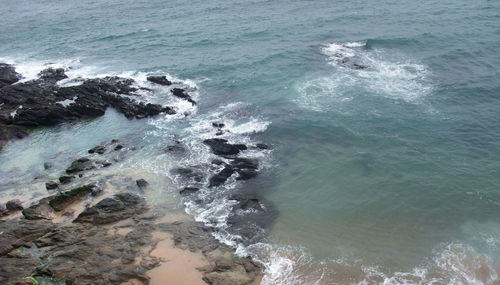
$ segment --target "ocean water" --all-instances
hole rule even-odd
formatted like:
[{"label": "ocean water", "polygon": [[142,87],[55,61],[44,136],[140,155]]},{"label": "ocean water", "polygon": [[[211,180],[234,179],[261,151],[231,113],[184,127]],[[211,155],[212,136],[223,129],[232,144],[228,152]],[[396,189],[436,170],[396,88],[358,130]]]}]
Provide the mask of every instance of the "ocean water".
[{"label": "ocean water", "polygon": [[[113,111],[94,121],[37,131],[29,138],[8,144],[0,155],[1,191],[7,196],[16,186],[24,191],[41,191],[44,185],[27,182],[47,158],[62,162],[113,136],[127,139],[143,147],[127,167],[135,167],[170,178],[174,183],[159,199],[178,199],[178,205],[201,221],[220,230],[219,239],[235,246],[240,254],[250,254],[267,266],[262,284],[499,284],[500,265],[500,1],[464,1],[370,1],[292,1],[274,0],[236,1],[82,0],[50,1],[4,0],[0,6],[0,61],[13,63],[27,81],[48,65],[66,67],[70,79],[110,75],[120,75],[136,79],[140,85],[157,88],[142,95],[144,100],[172,104],[189,115],[129,121]],[[244,154],[261,159],[261,174],[244,183],[234,181],[216,192],[201,192],[211,200],[201,207],[174,195],[183,182],[169,172],[172,167],[207,164],[214,157],[200,141],[215,136],[211,121],[224,121],[230,131],[223,136],[231,141],[252,144],[266,142],[272,150],[254,150]],[[272,208],[273,217],[258,239],[243,244],[228,231],[226,222],[232,205],[227,194],[236,191],[257,191]],[[150,73],[164,73],[192,91],[199,104],[196,108],[167,96],[169,90],[152,86],[144,79]],[[157,151],[175,139],[189,146],[190,154],[179,160]]]}]

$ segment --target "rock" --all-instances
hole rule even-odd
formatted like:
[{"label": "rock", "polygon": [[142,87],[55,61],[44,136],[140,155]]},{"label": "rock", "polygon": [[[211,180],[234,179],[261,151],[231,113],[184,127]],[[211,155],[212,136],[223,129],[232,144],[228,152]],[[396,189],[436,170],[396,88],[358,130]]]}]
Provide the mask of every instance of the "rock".
[{"label": "rock", "polygon": [[257,146],[256,147],[260,149],[269,149],[269,146],[263,143],[259,143],[255,145]]},{"label": "rock", "polygon": [[[59,185],[57,182],[53,181],[50,181],[45,183],[46,189],[49,190],[57,189]],[[64,182],[65,181],[66,181],[64,177],[70,177],[68,176],[64,176],[60,177],[60,182],[62,177]],[[70,181],[71,181],[71,179],[67,180]]]},{"label": "rock", "polygon": [[9,211],[8,210],[6,207],[6,205],[2,204],[0,204],[0,216],[2,216],[8,214]]},{"label": "rock", "polygon": [[257,170],[259,165],[258,160],[254,159],[242,158],[236,158],[232,160],[231,165],[236,171],[238,174],[237,180],[247,180],[256,177],[258,174]]},{"label": "rock", "polygon": [[148,81],[161,85],[168,86],[172,84],[172,82],[167,79],[166,76],[148,76],[147,79]]},{"label": "rock", "polygon": [[67,169],[66,168],[66,173],[68,174],[72,174],[80,172],[86,170],[90,170],[95,168],[95,165],[90,159],[86,158],[81,158],[72,162],[71,166]]},{"label": "rock", "polygon": [[7,140],[25,137],[31,129],[42,126],[51,126],[66,122],[71,122],[103,116],[107,108],[112,107],[130,119],[137,118],[143,118],[157,115],[161,113],[174,114],[174,108],[153,104],[148,104],[136,101],[121,95],[132,95],[137,89],[133,86],[134,80],[117,77],[109,77],[84,80],[81,85],[60,87],[54,83],[66,77],[63,69],[46,69],[40,73],[40,79],[10,85],[17,76],[10,65],[0,64],[0,93],[0,144],[4,144]]},{"label": "rock", "polygon": [[[4,222],[0,223],[0,244],[0,256],[3,256],[15,249],[39,238],[52,230],[57,229],[56,225],[49,221],[42,220],[38,221],[34,221],[22,219],[11,219]],[[3,268],[4,263],[0,262]]]},{"label": "rock", "polygon": [[257,159],[241,158],[234,158],[233,160],[232,158],[231,166],[237,169],[257,169],[259,165],[258,161]]},{"label": "rock", "polygon": [[92,153],[91,154],[95,153],[100,154],[104,154],[106,150],[105,146],[101,145],[99,145],[89,150],[88,149],[88,153]]},{"label": "rock", "polygon": [[189,94],[186,93],[184,89],[178,88],[173,88],[171,91],[171,93],[175,96],[183,99],[193,104],[194,105],[196,105],[196,103]]},{"label": "rock", "polygon": [[13,84],[20,80],[21,76],[21,75],[16,72],[13,66],[8,64],[2,63],[0,63],[0,88],[4,87],[4,86]]},{"label": "rock", "polygon": [[70,190],[69,191],[61,192],[55,196],[49,201],[49,205],[56,211],[60,211],[64,209],[76,201],[92,193],[96,186],[91,184],[92,185],[87,185]]},{"label": "rock", "polygon": [[18,199],[13,199],[15,200],[11,200],[6,203],[6,208],[11,212],[19,211],[24,209],[23,205],[22,207],[22,202]]},{"label": "rock", "polygon": [[220,159],[214,159],[210,162],[215,165],[220,165],[225,164],[223,163],[225,162]]},{"label": "rock", "polygon": [[145,179],[138,179],[140,180],[136,180],[136,183],[139,188],[140,190],[141,188],[141,190],[146,188],[149,184]]},{"label": "rock", "polygon": [[23,210],[22,213],[26,219],[30,220],[34,220],[45,219],[49,220],[53,217],[51,217],[52,209],[49,204],[49,200],[53,199],[51,198],[53,197],[48,197],[42,199],[37,203]]},{"label": "rock", "polygon": [[44,169],[47,170],[53,167],[53,164],[49,162],[45,162],[44,165]]},{"label": "rock", "polygon": [[140,214],[146,211],[146,204],[144,199],[134,194],[128,193],[121,193],[109,198],[105,198],[94,206],[86,209],[72,222],[77,223],[105,224],[111,223],[128,218],[135,215]]},{"label": "rock", "polygon": [[230,200],[234,200],[238,201],[238,204],[234,206],[235,208],[244,210],[253,209],[255,210],[262,211],[263,209],[258,198],[254,196],[241,194],[237,193],[229,197]]},{"label": "rock", "polygon": [[209,187],[219,186],[225,183],[230,176],[235,172],[234,168],[230,166],[225,166],[220,172],[212,176],[209,180]]},{"label": "rock", "polygon": [[47,68],[39,73],[38,75],[41,80],[54,83],[63,79],[67,78],[67,76],[65,73],[63,68],[59,68],[55,69],[51,68]]},{"label": "rock", "polygon": [[120,144],[119,144],[115,146],[114,150],[116,151],[121,150],[124,146]]},{"label": "rock", "polygon": [[201,182],[203,178],[203,174],[199,171],[191,168],[175,168],[170,171],[171,174],[179,176],[184,180],[190,181]]},{"label": "rock", "polygon": [[211,138],[213,139],[207,139],[203,141],[203,143],[209,146],[214,154],[219,155],[234,155],[238,154],[241,150],[245,150],[248,148],[243,144],[231,144],[225,139],[215,138]]},{"label": "rock", "polygon": [[184,189],[179,192],[182,196],[185,196],[190,195],[194,193],[195,193],[200,190],[199,188],[195,187],[185,187]]},{"label": "rock", "polygon": [[176,154],[181,154],[185,152],[186,150],[184,146],[183,146],[181,142],[177,141],[172,145],[168,145],[165,149],[166,152],[168,152]]},{"label": "rock", "polygon": [[218,122],[212,122],[212,126],[216,128],[222,128],[226,125],[224,123]]},{"label": "rock", "polygon": [[59,177],[59,180],[61,184],[67,184],[74,180],[75,176],[68,176],[67,175]]}]

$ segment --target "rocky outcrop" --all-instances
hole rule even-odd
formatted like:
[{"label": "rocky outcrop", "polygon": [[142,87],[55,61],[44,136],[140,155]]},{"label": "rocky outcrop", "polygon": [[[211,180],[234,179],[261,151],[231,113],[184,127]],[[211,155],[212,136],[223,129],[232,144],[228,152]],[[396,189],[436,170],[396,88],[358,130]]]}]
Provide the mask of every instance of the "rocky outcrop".
[{"label": "rocky outcrop", "polygon": [[90,194],[96,195],[102,191],[98,186],[93,184],[89,184],[84,186],[78,187],[68,191],[58,193],[58,194],[49,200],[49,205],[56,211],[61,211],[68,207],[71,204],[76,201],[85,197]]},{"label": "rocky outcrop", "polygon": [[76,223],[87,223],[99,225],[100,224],[105,224],[114,222],[145,212],[147,209],[144,198],[138,196],[130,193],[119,193],[110,198],[106,198],[98,203],[96,205],[86,209],[73,221]]},{"label": "rocky outcrop", "polygon": [[191,105],[196,105],[196,103],[192,98],[186,91],[186,90],[179,88],[173,88],[171,91],[171,93],[175,96],[185,100],[191,103],[193,104]]},{"label": "rocky outcrop", "polygon": [[147,79],[148,81],[161,85],[168,86],[172,85],[172,82],[167,79],[166,76],[148,76]]},{"label": "rocky outcrop", "polygon": [[231,144],[225,139],[215,138],[211,138],[213,139],[207,139],[202,142],[207,145],[208,145],[213,153],[217,155],[222,155],[227,156],[236,155],[242,150],[246,150],[247,146],[243,144]]},{"label": "rocky outcrop", "polygon": [[9,139],[21,138],[27,135],[29,130],[41,126],[50,126],[66,122],[70,122],[102,116],[108,107],[112,107],[130,119],[137,118],[143,118],[157,115],[161,113],[174,114],[173,108],[155,104],[139,102],[122,95],[133,95],[137,88],[133,87],[134,80],[117,77],[109,77],[85,80],[80,85],[63,87],[56,85],[57,82],[67,77],[62,69],[55,69],[49,68],[41,72],[38,79],[15,84],[20,77],[11,65],[0,64],[0,145]]},{"label": "rocky outcrop", "polygon": [[0,88],[4,87],[4,86],[13,84],[20,80],[21,76],[21,75],[16,72],[13,66],[4,63],[0,63]]}]

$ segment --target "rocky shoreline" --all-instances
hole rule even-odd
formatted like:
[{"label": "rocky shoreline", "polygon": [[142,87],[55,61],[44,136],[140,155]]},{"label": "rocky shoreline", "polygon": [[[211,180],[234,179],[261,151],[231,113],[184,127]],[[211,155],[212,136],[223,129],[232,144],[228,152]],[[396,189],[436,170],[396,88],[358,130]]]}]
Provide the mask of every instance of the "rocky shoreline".
[{"label": "rocky shoreline", "polygon": [[[158,279],[158,273],[176,263],[159,253],[162,248],[179,249],[194,254],[199,261],[193,269],[201,274],[201,284],[258,284],[262,274],[262,267],[247,257],[237,257],[232,248],[219,243],[214,237],[212,229],[186,216],[177,219],[148,202],[144,194],[152,186],[144,179],[133,179],[122,174],[110,175],[104,170],[126,159],[137,150],[132,144],[112,139],[88,150],[88,155],[74,158],[64,170],[53,170],[50,161],[43,165],[47,171],[60,171],[59,179],[46,181],[47,195],[29,204],[18,199],[0,202],[0,284],[147,284]],[[89,119],[104,115],[107,108],[113,108],[129,119],[139,119],[160,114],[176,114],[175,108],[157,104],[145,103],[133,99],[138,88],[131,79],[116,77],[81,80],[79,85],[60,87],[57,82],[66,78],[64,70],[49,68],[41,72],[36,80],[24,81],[11,65],[0,63],[0,148],[9,140],[23,138],[36,128]],[[239,152],[248,148],[268,148],[263,144],[252,146],[233,144],[224,139],[214,138],[203,141],[221,159],[212,161],[213,166],[220,170],[210,177],[208,187],[217,187],[223,184],[232,176],[239,180],[251,179],[257,175],[259,162],[254,159],[238,157]],[[173,169],[190,184],[180,191],[181,196],[188,197],[198,191],[202,182],[194,168]],[[234,211],[252,209],[258,212],[264,211],[258,198],[254,195],[234,195],[231,199],[237,201]],[[196,104],[188,91],[180,88],[172,88],[171,95]],[[152,83],[167,86],[173,84],[164,76],[151,76],[147,78]],[[183,151],[181,144],[173,144],[165,150],[170,152]],[[224,123],[214,123],[214,127],[222,131]],[[235,220],[234,225],[244,228],[245,223]]]}]

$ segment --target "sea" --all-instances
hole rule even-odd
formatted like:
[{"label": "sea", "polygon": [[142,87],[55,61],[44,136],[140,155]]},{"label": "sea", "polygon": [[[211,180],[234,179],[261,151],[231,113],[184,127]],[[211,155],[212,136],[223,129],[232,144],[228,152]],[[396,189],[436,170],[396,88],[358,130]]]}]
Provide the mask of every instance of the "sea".
[{"label": "sea", "polygon": [[[145,91],[142,100],[174,106],[179,114],[132,121],[112,110],[94,120],[35,130],[28,138],[8,143],[0,154],[0,192],[6,197],[18,193],[45,192],[43,183],[33,182],[33,176],[43,171],[43,162],[49,160],[62,167],[71,158],[104,141],[117,138],[139,145],[141,149],[123,166],[158,176],[155,200],[169,200],[174,207],[215,229],[217,239],[234,247],[238,255],[249,255],[265,266],[262,284],[500,284],[500,0],[444,0],[440,1],[378,0],[235,0],[231,1],[131,0],[2,0],[0,4],[0,62],[13,64],[26,82],[48,67],[64,67],[69,78],[57,84],[75,84],[75,79],[112,76],[132,77]],[[175,167],[200,167],[216,158],[202,141],[215,136],[214,122],[225,123],[223,138],[232,143],[267,144],[269,149],[248,149],[243,156],[259,159],[259,176],[246,181],[232,179],[221,187],[201,190],[196,203],[177,194],[186,184],[170,171]],[[268,215],[258,216],[266,222],[256,223],[255,238],[244,242],[228,224],[234,202],[230,196],[239,191],[257,193]],[[150,74],[163,75],[190,90],[197,106],[171,96],[169,87],[155,85],[145,79]],[[175,141],[187,146],[187,154],[180,157],[158,151]]]}]

